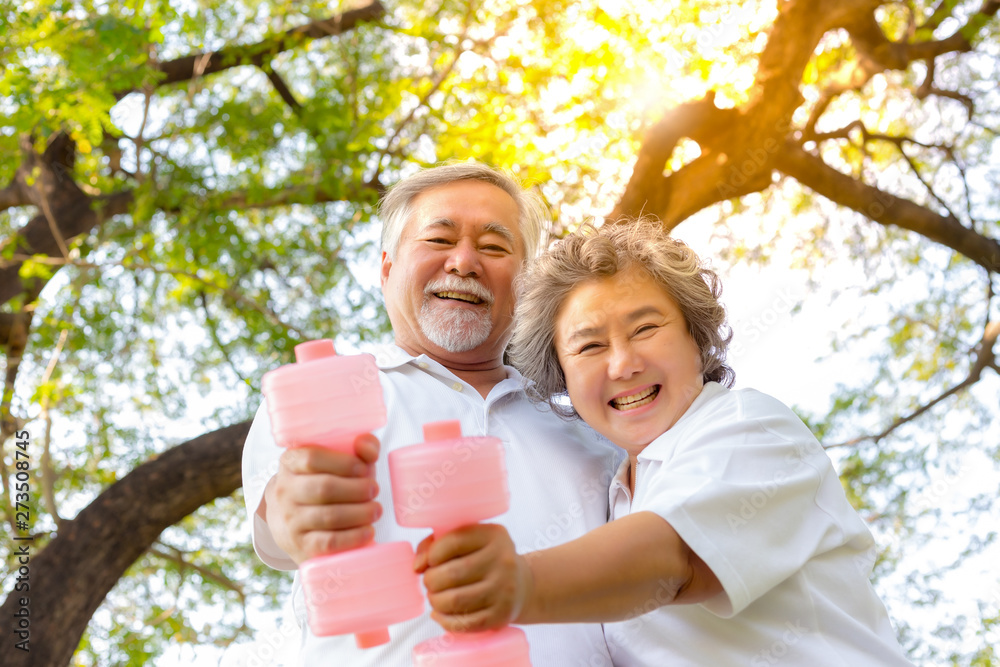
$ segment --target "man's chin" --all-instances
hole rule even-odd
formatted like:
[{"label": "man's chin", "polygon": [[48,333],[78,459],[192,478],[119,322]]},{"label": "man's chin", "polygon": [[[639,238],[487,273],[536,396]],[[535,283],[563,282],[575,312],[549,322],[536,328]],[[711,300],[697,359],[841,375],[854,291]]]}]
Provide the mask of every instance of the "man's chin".
[{"label": "man's chin", "polygon": [[434,344],[449,353],[458,354],[470,352],[476,350],[486,340],[480,341],[476,340],[462,339],[455,337],[449,337],[445,338],[428,336],[428,339]]},{"label": "man's chin", "polygon": [[424,313],[420,320],[420,326],[425,337],[434,344],[451,353],[462,353],[472,351],[487,342],[492,332],[492,322],[478,314],[470,313],[457,313],[453,312],[448,314],[432,313]]},{"label": "man's chin", "polygon": [[424,334],[431,342],[451,353],[462,353],[472,351],[484,344],[489,339],[490,331],[465,327],[436,327],[424,327]]}]

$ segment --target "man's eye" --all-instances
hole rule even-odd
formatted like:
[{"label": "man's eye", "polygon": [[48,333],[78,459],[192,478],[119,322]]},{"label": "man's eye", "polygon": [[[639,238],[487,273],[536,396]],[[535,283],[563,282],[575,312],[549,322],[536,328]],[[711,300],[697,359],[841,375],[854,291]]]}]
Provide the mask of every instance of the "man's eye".
[{"label": "man's eye", "polygon": [[426,240],[430,243],[441,244],[450,244],[451,242],[450,240],[443,238],[430,238]]}]

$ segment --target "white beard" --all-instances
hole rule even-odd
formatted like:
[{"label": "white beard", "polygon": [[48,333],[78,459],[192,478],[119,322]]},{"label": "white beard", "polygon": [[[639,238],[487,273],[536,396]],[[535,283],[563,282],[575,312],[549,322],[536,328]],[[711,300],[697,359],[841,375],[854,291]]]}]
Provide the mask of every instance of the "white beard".
[{"label": "white beard", "polygon": [[459,353],[469,351],[484,343],[492,332],[492,322],[488,311],[472,311],[461,308],[448,308],[432,302],[436,297],[432,296],[422,304],[418,319],[418,323],[423,334],[436,345],[452,353]]},{"label": "white beard", "polygon": [[[418,324],[423,334],[436,345],[452,353],[460,353],[472,350],[484,343],[491,334],[493,325],[490,315],[494,301],[493,294],[475,279],[450,276],[443,279],[435,281],[425,287],[424,299],[418,317]],[[439,300],[433,293],[444,291],[468,292],[475,295],[485,302],[486,307],[472,310],[461,307],[451,307]]]}]

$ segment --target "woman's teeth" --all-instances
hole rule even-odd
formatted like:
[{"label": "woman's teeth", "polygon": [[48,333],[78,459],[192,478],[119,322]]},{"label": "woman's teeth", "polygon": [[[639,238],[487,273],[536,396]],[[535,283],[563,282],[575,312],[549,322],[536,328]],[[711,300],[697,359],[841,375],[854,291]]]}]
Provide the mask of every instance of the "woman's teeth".
[{"label": "woman's teeth", "polygon": [[636,394],[612,399],[609,403],[616,409],[622,411],[632,410],[647,404],[653,401],[658,393],[660,386],[655,385]]}]

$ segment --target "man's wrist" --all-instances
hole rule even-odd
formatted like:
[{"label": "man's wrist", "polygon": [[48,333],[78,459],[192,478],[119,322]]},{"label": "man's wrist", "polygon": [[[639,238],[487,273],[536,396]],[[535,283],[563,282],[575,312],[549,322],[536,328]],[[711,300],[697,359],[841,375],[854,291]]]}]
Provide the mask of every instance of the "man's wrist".
[{"label": "man's wrist", "polygon": [[255,512],[266,524],[267,522],[267,495],[273,483],[275,478],[272,476],[266,484]]}]

